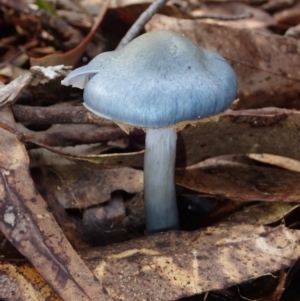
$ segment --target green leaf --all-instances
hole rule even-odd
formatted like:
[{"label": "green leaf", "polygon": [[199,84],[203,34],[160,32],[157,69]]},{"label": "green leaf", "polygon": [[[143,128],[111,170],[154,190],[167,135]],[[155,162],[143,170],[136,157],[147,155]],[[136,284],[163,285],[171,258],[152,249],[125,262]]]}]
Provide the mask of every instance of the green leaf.
[{"label": "green leaf", "polygon": [[46,0],[34,0],[35,4],[40,8],[38,9],[43,9],[48,12],[56,16],[58,16],[58,15],[54,7]]}]

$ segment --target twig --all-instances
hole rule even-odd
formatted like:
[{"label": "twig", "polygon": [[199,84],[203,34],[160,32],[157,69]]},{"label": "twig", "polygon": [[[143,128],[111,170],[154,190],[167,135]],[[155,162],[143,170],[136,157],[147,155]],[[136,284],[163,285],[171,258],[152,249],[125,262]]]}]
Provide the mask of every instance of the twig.
[{"label": "twig", "polygon": [[105,143],[127,137],[129,136],[119,128],[115,127],[101,127],[94,125],[84,125],[86,126],[72,124],[60,125],[54,125],[49,129],[45,131],[35,132],[26,128],[21,124],[17,124],[16,128],[4,122],[0,121],[0,128],[7,130],[17,136],[18,140],[26,144],[29,144],[29,148],[32,148],[32,145],[36,145],[48,149],[47,147],[59,147],[72,146],[82,144]]},{"label": "twig", "polygon": [[87,124],[110,125],[115,125],[112,121],[99,117],[92,113],[88,111],[85,107],[81,106],[55,107],[37,107],[21,105],[13,105],[12,107],[13,113],[16,119],[20,122],[24,123],[45,124]]},{"label": "twig", "polygon": [[82,144],[105,143],[127,137],[128,135],[118,127],[100,127],[96,125],[82,125],[74,124],[54,125],[50,128],[48,130],[35,132],[26,128],[21,124],[17,124],[17,135],[20,141],[25,143],[29,143],[28,147],[32,149],[32,144],[42,146],[42,145],[53,146],[59,146],[61,147],[78,145]]},{"label": "twig", "polygon": [[154,2],[142,13],[129,30],[123,38],[117,47],[117,49],[119,49],[123,47],[127,44],[139,34],[145,25],[151,18],[154,14],[160,10],[168,1],[169,0],[154,0]]}]

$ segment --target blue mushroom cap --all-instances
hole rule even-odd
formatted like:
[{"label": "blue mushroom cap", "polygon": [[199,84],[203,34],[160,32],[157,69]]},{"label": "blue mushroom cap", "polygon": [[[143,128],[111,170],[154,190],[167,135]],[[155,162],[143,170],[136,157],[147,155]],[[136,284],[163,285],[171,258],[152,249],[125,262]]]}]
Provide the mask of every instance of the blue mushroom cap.
[{"label": "blue mushroom cap", "polygon": [[187,38],[180,34],[168,31],[157,31],[144,34],[135,39],[122,49],[116,51],[103,53],[94,58],[87,66],[76,69],[63,81],[69,85],[77,77],[81,75],[85,76],[85,80],[80,82],[87,82],[84,92],[84,105],[95,114],[115,121],[133,126],[157,128],[166,127],[180,122],[195,120],[219,113],[227,109],[235,98],[237,91],[237,81],[234,71],[223,57],[214,52],[200,48]]},{"label": "blue mushroom cap", "polygon": [[98,55],[93,59],[86,65],[78,68],[71,72],[66,78],[62,80],[62,84],[67,86],[70,85],[81,89],[85,88],[86,85],[91,78],[96,74],[102,71],[104,72],[108,69],[107,65],[108,65],[114,60],[114,56],[115,52],[106,52],[99,55]]}]

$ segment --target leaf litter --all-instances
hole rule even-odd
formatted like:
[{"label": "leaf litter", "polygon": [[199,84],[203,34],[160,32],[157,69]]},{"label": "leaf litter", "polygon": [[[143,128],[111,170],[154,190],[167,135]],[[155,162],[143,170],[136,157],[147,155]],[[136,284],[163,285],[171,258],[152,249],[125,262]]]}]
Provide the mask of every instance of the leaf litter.
[{"label": "leaf litter", "polygon": [[[81,94],[70,90],[50,95],[52,91],[61,89],[55,81],[38,78],[36,88],[26,89],[26,82],[16,89],[4,85],[3,101],[16,102],[14,116],[22,121],[18,126],[1,117],[2,142],[10,137],[13,147],[2,154],[2,174],[14,172],[14,165],[4,168],[15,155],[24,169],[29,169],[24,144],[31,158],[31,175],[27,172],[22,179],[24,191],[20,192],[20,202],[13,199],[13,206],[9,205],[2,210],[3,220],[1,230],[6,236],[35,267],[22,260],[17,265],[9,260],[2,261],[0,267],[7,282],[0,289],[0,297],[12,300],[27,299],[29,290],[32,300],[60,300],[36,272],[36,268],[59,296],[67,301],[76,292],[77,284],[65,291],[55,281],[54,273],[48,273],[35,257],[39,252],[28,251],[35,237],[41,237],[38,248],[51,245],[55,251],[52,263],[68,254],[72,259],[66,265],[66,275],[78,276],[73,269],[79,266],[90,277],[93,273],[103,285],[104,299],[123,300],[172,300],[226,288],[238,284],[239,296],[243,295],[241,283],[254,278],[281,270],[277,290],[268,300],[280,300],[286,276],[293,277],[282,270],[292,266],[299,256],[299,233],[280,224],[297,227],[299,175],[298,171],[299,149],[298,83],[299,78],[298,41],[290,37],[287,29],[294,30],[295,38],[297,23],[293,22],[293,12],[297,12],[297,7],[287,10],[280,15],[280,9],[287,7],[284,1],[273,0],[259,6],[257,0],[246,3],[219,3],[207,4],[172,2],[156,16],[147,24],[146,29],[169,29],[183,33],[200,45],[219,52],[229,60],[237,73],[239,81],[239,101],[228,111],[217,117],[184,129],[179,133],[176,178],[179,185],[193,195],[208,195],[213,199],[225,198],[242,204],[231,207],[238,211],[215,223],[208,228],[191,232],[172,232],[130,240],[125,243],[101,248],[91,248],[91,242],[85,243],[81,232],[90,228],[92,220],[105,228],[94,227],[91,233],[111,244],[110,235],[120,234],[123,240],[142,235],[137,230],[144,225],[142,199],[143,133],[132,132],[126,144],[117,142],[128,137],[115,126],[107,125],[74,106],[74,98],[80,104]],[[124,30],[115,30],[123,23],[129,28],[147,4],[141,1],[112,3],[109,9],[104,6],[92,9],[92,13],[76,8],[77,17],[85,14],[85,20],[97,15],[101,30],[96,33],[97,38],[89,39],[98,26],[97,22],[81,44],[71,46],[89,21],[83,22],[59,48],[49,39],[41,43],[41,37],[58,38],[52,26],[60,20],[46,14],[51,23],[50,29],[43,27],[33,39],[24,45],[27,52],[18,51],[11,41],[21,41],[30,36],[30,28],[39,18],[34,10],[26,11],[24,6],[2,0],[1,16],[7,13],[4,6],[17,16],[10,25],[13,34],[0,40],[10,46],[3,50],[1,81],[6,85],[13,77],[13,70],[24,68],[30,57],[50,54],[51,64],[57,65],[55,57],[76,62],[85,49],[87,55],[116,45]],[[68,245],[60,229],[47,210],[39,194],[37,208],[28,201],[27,190],[36,193],[35,184],[70,241],[76,248],[85,247],[85,252],[78,251],[85,264],[77,260],[75,251]],[[47,222],[30,217],[26,223],[32,223],[32,231],[15,239],[7,224],[26,222],[27,212],[34,212],[36,216],[47,216]],[[63,207],[78,211],[83,221],[69,220]],[[86,279],[79,284],[93,293],[99,289]],[[19,16],[23,16],[30,26],[20,31]],[[79,145],[99,144],[97,150],[87,151]],[[8,185],[18,190],[20,175]],[[22,249],[18,241],[29,237],[26,247]],[[12,149],[23,147],[23,154],[16,156]],[[17,219],[10,207],[21,208]],[[64,118],[58,116],[67,107],[72,109],[64,112]],[[51,239],[43,234],[57,233]],[[26,278],[25,274],[35,275],[33,279]],[[49,103],[54,107],[50,117]],[[290,271],[298,271],[296,263]],[[80,118],[75,120],[76,113],[80,111]],[[6,190],[3,182],[3,197]],[[270,224],[273,228],[261,226]],[[89,0],[84,5],[89,8]]]}]

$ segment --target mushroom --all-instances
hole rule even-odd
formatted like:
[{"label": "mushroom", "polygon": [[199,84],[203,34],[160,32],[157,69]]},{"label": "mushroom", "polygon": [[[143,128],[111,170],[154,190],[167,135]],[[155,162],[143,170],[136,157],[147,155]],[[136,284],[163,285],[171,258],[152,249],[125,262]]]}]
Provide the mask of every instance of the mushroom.
[{"label": "mushroom", "polygon": [[146,140],[144,166],[144,196],[146,212],[146,222],[147,232],[151,233],[179,228],[178,212],[177,208],[174,177],[177,130],[195,120],[217,114],[228,108],[236,96],[237,84],[235,73],[225,59],[214,52],[200,48],[187,38],[180,34],[169,31],[154,31],[142,35],[132,41],[122,49],[103,53],[95,57],[88,65],[72,71],[61,83],[84,88],[84,106],[97,115],[114,121],[127,129],[134,127],[143,128],[146,132]]}]

